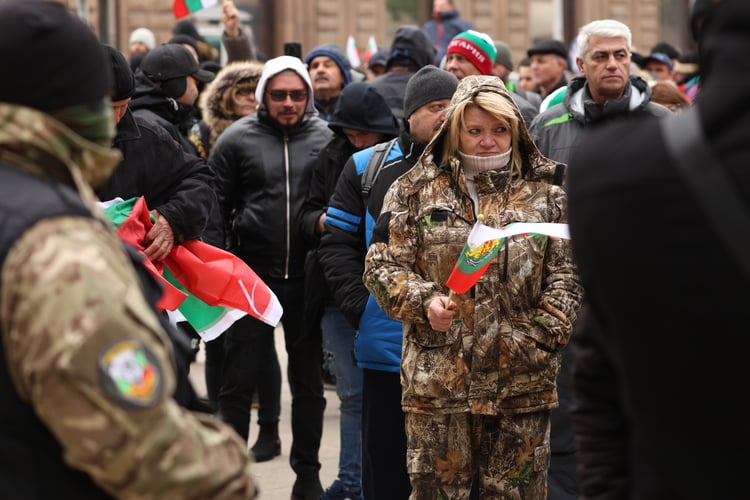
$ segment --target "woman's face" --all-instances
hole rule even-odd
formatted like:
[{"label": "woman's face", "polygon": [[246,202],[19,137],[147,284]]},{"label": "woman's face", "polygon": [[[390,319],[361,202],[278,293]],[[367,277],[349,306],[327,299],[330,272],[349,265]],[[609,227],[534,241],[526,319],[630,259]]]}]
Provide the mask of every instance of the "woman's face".
[{"label": "woman's face", "polygon": [[256,87],[254,85],[243,83],[235,86],[233,90],[233,111],[238,116],[246,116],[256,112],[258,103],[255,94]]},{"label": "woman's face", "polygon": [[459,134],[459,149],[462,153],[475,156],[493,156],[503,154],[511,148],[511,130],[507,122],[501,121],[489,113],[471,105],[464,113],[464,122]]}]

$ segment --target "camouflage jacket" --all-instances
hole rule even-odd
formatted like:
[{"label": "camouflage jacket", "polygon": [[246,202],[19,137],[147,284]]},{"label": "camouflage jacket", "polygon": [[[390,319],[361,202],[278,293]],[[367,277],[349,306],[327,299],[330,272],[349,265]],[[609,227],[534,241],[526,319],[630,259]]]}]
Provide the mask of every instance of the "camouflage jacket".
[{"label": "camouflage jacket", "polygon": [[[77,194],[93,216],[67,215],[44,219],[27,228],[9,247],[0,273],[0,336],[6,356],[3,360],[20,399],[31,407],[61,445],[67,465],[88,474],[102,489],[119,498],[178,498],[182,499],[253,498],[256,491],[245,446],[232,430],[209,415],[200,415],[181,408],[171,397],[175,384],[171,347],[157,317],[145,298],[130,258],[97,205],[90,184],[100,185],[121,157],[112,150],[84,140],[50,117],[32,109],[0,103],[0,162],[30,174],[55,195]],[[26,207],[5,205],[0,220],[15,222],[14,211],[35,209],[31,198]],[[28,450],[31,457],[39,450]]]},{"label": "camouflage jacket", "polygon": [[[568,240],[543,236],[520,235],[506,239],[496,257],[473,290],[453,298],[460,306],[449,332],[432,331],[425,312],[433,297],[448,294],[445,284],[477,218],[458,157],[438,163],[440,141],[451,119],[451,106],[446,121],[413,169],[394,182],[389,191],[366,258],[365,283],[382,308],[390,315],[404,323],[404,346],[401,368],[403,408],[412,412],[471,412],[480,414],[521,413],[553,408],[557,403],[555,379],[560,366],[560,350],[569,340],[582,295]],[[498,227],[514,222],[567,222],[565,192],[551,182],[558,165],[540,155],[522,124],[517,153],[524,156],[522,177],[512,178],[509,167],[485,172],[474,177],[480,212],[489,226]],[[467,77],[460,82],[453,103],[470,96],[478,84],[513,100],[504,87],[487,78]],[[518,121],[524,121],[516,107]]]}]

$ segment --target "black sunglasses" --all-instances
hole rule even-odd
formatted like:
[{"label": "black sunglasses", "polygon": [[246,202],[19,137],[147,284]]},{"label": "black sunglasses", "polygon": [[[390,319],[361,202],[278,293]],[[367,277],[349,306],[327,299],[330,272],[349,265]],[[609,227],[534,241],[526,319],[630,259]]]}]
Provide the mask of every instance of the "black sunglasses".
[{"label": "black sunglasses", "polygon": [[283,102],[289,97],[292,101],[297,102],[301,102],[306,100],[309,94],[305,91],[296,90],[294,91],[266,91],[266,92],[274,102]]}]

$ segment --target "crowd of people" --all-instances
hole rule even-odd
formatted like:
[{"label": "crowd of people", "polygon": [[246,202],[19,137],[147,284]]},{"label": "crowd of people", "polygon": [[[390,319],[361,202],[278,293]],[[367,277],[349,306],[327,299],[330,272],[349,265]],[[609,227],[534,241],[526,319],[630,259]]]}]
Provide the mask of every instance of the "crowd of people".
[{"label": "crowd of people", "polygon": [[[537,39],[517,62],[508,44],[474,28],[450,0],[434,0],[431,20],[397,27],[390,45],[353,68],[342,46],[324,42],[302,56],[264,57],[256,50],[232,0],[222,1],[224,63],[188,19],[176,23],[172,38],[160,44],[148,26],[132,31],[126,51],[100,42],[93,31],[57,1],[0,3],[0,48],[8,75],[0,84],[0,354],[0,436],[9,452],[0,454],[0,482],[13,498],[53,498],[63,488],[76,498],[252,498],[262,493],[251,464],[279,457],[282,376],[272,325],[246,314],[234,319],[219,335],[206,340],[189,320],[165,309],[150,268],[160,268],[185,243],[195,239],[227,251],[248,265],[279,300],[291,401],[289,463],[297,479],[289,486],[292,500],[674,498],[740,498],[742,447],[750,443],[740,419],[743,407],[724,381],[740,379],[741,351],[704,338],[713,329],[734,341],[746,269],[721,242],[693,236],[694,231],[720,232],[670,164],[690,158],[671,149],[666,128],[681,126],[683,148],[712,148],[744,200],[743,56],[750,47],[750,10],[741,0],[698,0],[691,6],[690,25],[696,49],[682,51],[663,41],[640,55],[627,24],[602,18],[580,26],[573,47],[554,39]],[[101,209],[104,202],[144,197],[151,223],[137,249],[120,240]],[[338,470],[332,485],[321,484],[319,455],[326,404],[325,380],[333,384],[340,413]],[[188,375],[200,346],[205,349],[206,397],[196,394]],[[464,288],[453,281],[463,257],[483,264]],[[684,410],[697,385],[714,389]],[[257,413],[257,439],[249,446],[252,413]],[[471,238],[484,230],[494,234],[478,243]],[[519,223],[525,231],[505,233]]]}]

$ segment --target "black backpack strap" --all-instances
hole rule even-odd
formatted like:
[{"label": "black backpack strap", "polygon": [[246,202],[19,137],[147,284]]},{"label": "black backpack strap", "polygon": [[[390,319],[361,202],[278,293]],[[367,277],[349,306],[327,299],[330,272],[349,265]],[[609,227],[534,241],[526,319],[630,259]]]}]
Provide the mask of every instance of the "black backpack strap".
[{"label": "black backpack strap", "polygon": [[691,107],[680,115],[661,119],[661,128],[667,148],[683,178],[696,196],[700,205],[712,223],[722,242],[744,271],[747,277],[750,277],[750,213],[729,181],[721,164],[712,152],[706,141],[699,119],[697,107]]},{"label": "black backpack strap", "polygon": [[390,151],[398,138],[382,143],[376,145],[366,165],[361,178],[361,195],[363,200],[366,204],[372,186],[379,175],[382,167]]}]

